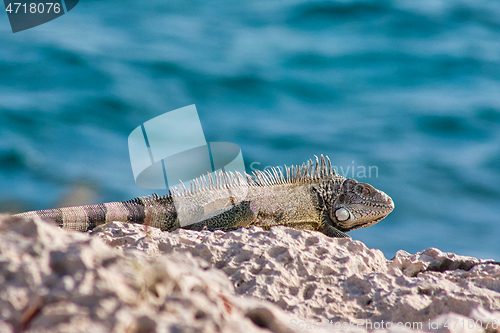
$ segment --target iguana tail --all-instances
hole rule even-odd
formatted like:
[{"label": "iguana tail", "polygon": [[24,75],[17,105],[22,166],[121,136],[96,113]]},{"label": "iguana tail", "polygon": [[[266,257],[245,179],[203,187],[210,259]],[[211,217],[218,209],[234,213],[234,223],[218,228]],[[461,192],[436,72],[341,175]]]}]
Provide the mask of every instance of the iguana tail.
[{"label": "iguana tail", "polygon": [[62,228],[81,231],[88,231],[93,229],[97,226],[107,222],[116,221],[128,222],[142,224],[160,228],[165,231],[171,231],[180,227],[177,220],[177,215],[172,197],[168,195],[163,198],[155,194],[149,197],[140,197],[127,201],[70,207],[26,212],[14,215],[21,217],[39,217],[45,220],[52,220]]}]

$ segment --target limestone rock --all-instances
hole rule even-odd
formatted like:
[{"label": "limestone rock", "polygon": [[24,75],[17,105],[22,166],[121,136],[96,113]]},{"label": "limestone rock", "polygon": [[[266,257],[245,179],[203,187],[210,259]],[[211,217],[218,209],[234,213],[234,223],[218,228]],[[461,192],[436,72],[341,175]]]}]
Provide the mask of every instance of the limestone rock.
[{"label": "limestone rock", "polygon": [[124,253],[105,245],[100,239],[83,234],[64,231],[43,221],[2,216],[0,220],[0,332],[246,332],[292,332],[287,324],[292,318],[273,305],[259,300],[238,297],[233,294],[233,288],[227,277],[222,271],[210,268],[206,261],[185,253],[154,258],[141,251],[129,250]]},{"label": "limestone rock", "polygon": [[500,332],[500,267],[497,263],[443,252],[433,248],[412,255],[400,250],[393,259],[387,260],[379,250],[369,249],[360,241],[329,238],[320,233],[279,227],[264,232],[261,228],[241,229],[230,233],[181,230],[166,234],[155,228],[117,222],[109,223],[98,228],[90,235],[62,230],[45,221],[2,216],[0,220],[0,332],[9,332],[311,332],[364,332],[375,330],[379,332]]},{"label": "limestone rock", "polygon": [[315,320],[329,319],[335,322],[363,320],[374,322],[417,322],[425,324],[443,314],[452,313],[469,317],[474,309],[481,307],[490,311],[500,311],[500,265],[489,260],[484,260],[442,252],[432,248],[411,255],[404,251],[398,251],[393,259],[387,260],[380,250],[368,249],[361,241],[329,238],[318,232],[279,227],[274,227],[269,231],[264,231],[260,228],[240,229],[229,233],[202,231],[177,230],[171,233],[163,233],[158,229],[115,222],[93,232],[106,242],[124,250],[139,249],[153,256],[169,253],[190,253],[194,256],[203,258],[229,276],[237,294],[248,295],[272,302],[300,318]]}]

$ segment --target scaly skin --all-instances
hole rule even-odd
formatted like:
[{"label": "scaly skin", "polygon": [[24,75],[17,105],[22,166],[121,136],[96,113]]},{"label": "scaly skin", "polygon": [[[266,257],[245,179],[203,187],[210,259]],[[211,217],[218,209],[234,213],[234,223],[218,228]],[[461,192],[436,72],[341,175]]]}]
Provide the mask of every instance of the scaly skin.
[{"label": "scaly skin", "polygon": [[335,173],[327,156],[328,165],[322,155],[320,163],[316,157],[316,163],[309,161],[301,166],[286,168],[286,175],[282,174],[280,169],[272,169],[265,172],[257,171],[253,176],[220,172],[215,176],[201,177],[191,182],[191,189],[175,189],[163,198],[155,194],[149,197],[141,197],[127,201],[27,212],[14,215],[26,217],[39,217],[46,220],[52,220],[62,228],[83,231],[91,230],[97,226],[112,221],[132,222],[157,227],[164,231],[172,231],[179,228],[195,230],[218,230],[228,231],[243,227],[258,226],[267,230],[274,226],[286,226],[298,229],[317,230],[331,237],[349,237],[346,232],[372,225],[380,221],[394,209],[394,203],[390,197],[366,183],[359,183],[353,179],[347,179]]}]

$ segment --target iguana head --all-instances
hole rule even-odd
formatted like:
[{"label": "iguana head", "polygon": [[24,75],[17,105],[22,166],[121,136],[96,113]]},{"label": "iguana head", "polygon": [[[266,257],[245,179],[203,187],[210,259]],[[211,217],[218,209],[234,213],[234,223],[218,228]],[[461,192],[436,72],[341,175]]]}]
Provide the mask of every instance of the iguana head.
[{"label": "iguana head", "polygon": [[345,232],[360,228],[368,227],[378,222],[388,215],[394,208],[394,204],[391,198],[383,192],[376,189],[372,186],[366,183],[359,183],[353,179],[345,179],[338,190],[338,195],[333,198],[333,202],[329,205],[328,210],[329,215],[332,221],[336,223],[336,228],[341,231]]}]

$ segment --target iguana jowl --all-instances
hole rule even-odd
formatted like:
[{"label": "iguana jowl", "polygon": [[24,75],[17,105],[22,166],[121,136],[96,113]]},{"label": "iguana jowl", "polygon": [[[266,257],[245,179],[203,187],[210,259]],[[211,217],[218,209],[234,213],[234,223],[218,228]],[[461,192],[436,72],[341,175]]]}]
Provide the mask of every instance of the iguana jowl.
[{"label": "iguana jowl", "polygon": [[395,208],[392,199],[384,193],[365,183],[359,183],[353,179],[347,179],[335,173],[328,158],[321,155],[321,161],[316,157],[315,163],[311,160],[299,166],[285,167],[285,174],[278,168],[262,171],[254,171],[253,176],[220,172],[213,176],[203,176],[191,181],[191,190],[185,187],[172,189],[168,195],[161,197],[155,194],[148,197],[140,197],[127,201],[26,212],[14,216],[32,217],[37,216],[46,220],[54,220],[61,228],[87,231],[107,222],[118,221],[137,223],[157,227],[164,231],[170,231],[180,228],[195,230],[219,230],[228,231],[243,227],[258,226],[267,230],[273,226],[287,226],[299,229],[318,230],[331,237],[349,237],[345,232],[375,224],[388,215]]}]

